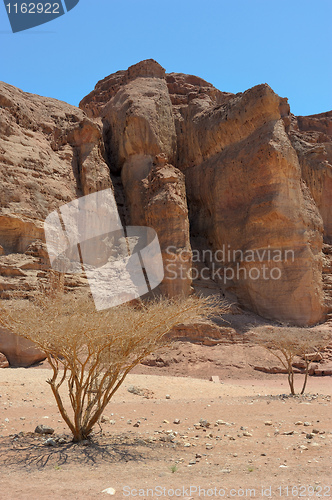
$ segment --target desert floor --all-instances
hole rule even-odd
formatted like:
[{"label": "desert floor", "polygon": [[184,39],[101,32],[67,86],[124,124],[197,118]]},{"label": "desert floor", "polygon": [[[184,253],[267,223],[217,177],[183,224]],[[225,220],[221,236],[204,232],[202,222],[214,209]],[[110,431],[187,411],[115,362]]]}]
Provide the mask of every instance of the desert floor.
[{"label": "desert floor", "polygon": [[[97,426],[91,443],[71,444],[69,432],[60,419],[50,388],[45,381],[51,374],[45,362],[37,368],[1,369],[0,375],[0,498],[8,500],[35,499],[101,499],[111,496],[103,490],[110,488],[114,498],[284,498],[331,498],[331,442],[332,438],[331,377],[309,377],[306,397],[289,397],[286,375],[272,375],[256,371],[245,362],[248,356],[256,363],[263,353],[248,346],[207,347],[180,343],[163,361],[162,368],[143,366],[128,377],[105,411],[105,422]],[[55,428],[55,447],[43,444],[48,437],[32,433],[39,423]],[[130,386],[148,390],[139,395],[129,392]],[[210,375],[219,375],[221,383],[209,381]],[[302,375],[297,375],[297,385],[302,381]],[[56,442],[62,436],[62,444]]]}]

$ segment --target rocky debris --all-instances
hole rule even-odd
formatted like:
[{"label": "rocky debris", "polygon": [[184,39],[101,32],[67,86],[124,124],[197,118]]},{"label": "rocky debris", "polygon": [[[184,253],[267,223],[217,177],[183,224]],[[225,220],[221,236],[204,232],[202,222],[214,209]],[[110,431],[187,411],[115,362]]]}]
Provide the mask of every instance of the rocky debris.
[{"label": "rocky debris", "polygon": [[127,388],[127,391],[133,394],[141,396],[147,399],[150,399],[154,397],[154,392],[146,388],[141,388],[132,385]]},{"label": "rocky debris", "polygon": [[0,352],[0,368],[7,368],[9,367],[9,363],[8,360],[4,354]]},{"label": "rocky debris", "polygon": [[[184,340],[190,340],[190,342],[211,346],[229,342],[233,343],[239,340],[234,329],[229,327],[222,327],[216,324],[212,324],[201,322],[200,323],[180,324],[175,326],[166,336],[166,338],[179,341]],[[242,335],[241,341],[245,341]]]},{"label": "rocky debris", "polygon": [[52,427],[41,424],[36,427],[34,432],[40,434],[54,434],[54,429]]},{"label": "rocky debris", "polygon": [[50,438],[49,438],[45,440],[44,445],[46,446],[50,446],[55,447],[57,443],[56,442],[54,439]]},{"label": "rocky debris", "polygon": [[321,364],[314,369],[314,373],[312,374],[319,376],[331,376],[332,374],[332,362],[328,363]]}]

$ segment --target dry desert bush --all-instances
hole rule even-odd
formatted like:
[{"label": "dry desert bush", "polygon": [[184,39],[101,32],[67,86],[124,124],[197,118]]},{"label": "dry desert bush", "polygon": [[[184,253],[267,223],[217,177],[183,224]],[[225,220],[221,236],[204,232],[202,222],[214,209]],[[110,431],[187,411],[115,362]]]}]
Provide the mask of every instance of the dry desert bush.
[{"label": "dry desert bush", "polygon": [[[53,376],[47,381],[50,385],[60,413],[73,435],[73,440],[77,442],[88,438],[110,400],[121,385],[129,372],[146,357],[166,342],[163,338],[176,324],[200,321],[224,312],[226,306],[210,298],[193,297],[172,300],[166,299],[156,299],[134,305],[126,304],[103,311],[96,311],[92,298],[86,295],[79,297],[72,294],[64,294],[64,277],[51,272],[51,279],[48,285],[41,288],[33,300],[2,301],[0,305],[0,324],[20,335],[34,342],[46,353],[47,359],[53,370]],[[69,394],[69,406],[65,401],[65,393]]]},{"label": "dry desert bush", "polygon": [[305,376],[302,388],[300,393],[303,394],[306,387],[310,365],[315,356],[322,352],[331,341],[331,339],[327,334],[317,330],[303,328],[289,327],[260,327],[255,330],[254,340],[260,345],[266,349],[279,360],[283,367],[287,370],[289,387],[292,395],[295,395],[294,376],[294,371],[293,364],[299,356],[305,363]]}]

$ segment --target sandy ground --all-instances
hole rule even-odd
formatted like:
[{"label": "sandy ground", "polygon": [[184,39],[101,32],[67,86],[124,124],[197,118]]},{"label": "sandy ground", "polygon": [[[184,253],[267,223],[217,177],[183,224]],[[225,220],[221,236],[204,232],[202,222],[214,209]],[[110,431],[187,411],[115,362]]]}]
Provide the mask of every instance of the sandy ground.
[{"label": "sandy ground", "polygon": [[[51,372],[43,366],[38,369],[0,369],[0,498],[8,500],[25,499],[100,499],[110,497],[104,490],[109,488],[113,498],[193,498],[332,498],[331,459],[332,419],[330,398],[332,377],[310,377],[307,397],[288,397],[288,386],[284,375],[265,375],[259,379],[250,378],[226,380],[222,383],[215,383],[203,378],[162,376],[154,374],[130,374],[103,414],[111,420],[97,427],[91,444],[72,444],[66,428],[59,416],[49,387],[45,382]],[[32,434],[37,424],[51,425],[55,430],[55,435],[64,437],[63,443],[52,447],[44,445],[45,437]],[[150,399],[127,392],[130,385],[149,390]]]}]

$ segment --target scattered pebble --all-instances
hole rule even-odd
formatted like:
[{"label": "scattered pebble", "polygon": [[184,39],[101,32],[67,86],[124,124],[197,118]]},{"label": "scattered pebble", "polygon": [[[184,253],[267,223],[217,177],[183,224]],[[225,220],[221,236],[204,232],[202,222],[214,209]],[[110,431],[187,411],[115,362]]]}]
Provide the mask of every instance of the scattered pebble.
[{"label": "scattered pebble", "polygon": [[44,445],[48,446],[52,446],[52,447],[56,446],[56,443],[54,439],[50,438],[49,438],[45,440]]},{"label": "scattered pebble", "polygon": [[102,491],[102,493],[105,493],[111,495],[115,495],[116,491],[116,490],[112,488],[108,488]]},{"label": "scattered pebble", "polygon": [[43,434],[52,434],[54,433],[54,429],[52,427],[43,425],[41,424],[36,427],[34,432],[36,433]]}]

